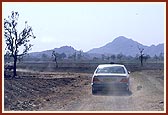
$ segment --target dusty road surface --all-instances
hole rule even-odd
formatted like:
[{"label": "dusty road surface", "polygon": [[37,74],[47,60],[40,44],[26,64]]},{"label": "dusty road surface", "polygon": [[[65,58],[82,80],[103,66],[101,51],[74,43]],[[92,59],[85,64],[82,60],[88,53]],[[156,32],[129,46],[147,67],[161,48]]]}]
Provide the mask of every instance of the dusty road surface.
[{"label": "dusty road surface", "polygon": [[[164,98],[163,95],[164,91],[162,90],[164,89],[163,82],[161,79],[163,79],[163,75],[161,78],[161,76],[153,75],[151,77],[151,73],[153,73],[153,71],[144,71],[142,72],[136,72],[131,74],[131,92],[100,92],[98,95],[94,96],[89,93],[91,92],[88,92],[89,95],[84,98],[80,103],[75,105],[74,108],[70,109],[71,110],[84,111],[156,111],[162,111],[163,109],[164,100],[162,99]],[[68,107],[67,110],[69,110],[69,109]]]},{"label": "dusty road surface", "polygon": [[21,77],[14,79],[8,79],[8,78],[4,80],[4,88],[5,96],[4,94],[5,107],[4,105],[6,111],[34,111],[32,110],[41,111],[163,111],[165,107],[164,106],[165,102],[164,101],[164,77],[163,70],[146,70],[142,71],[133,72],[130,74],[131,82],[131,92],[100,92],[96,95],[91,95],[91,87],[90,83],[92,74],[86,73],[73,73],[65,72],[67,73],[47,72],[31,72],[23,71],[19,73]]}]

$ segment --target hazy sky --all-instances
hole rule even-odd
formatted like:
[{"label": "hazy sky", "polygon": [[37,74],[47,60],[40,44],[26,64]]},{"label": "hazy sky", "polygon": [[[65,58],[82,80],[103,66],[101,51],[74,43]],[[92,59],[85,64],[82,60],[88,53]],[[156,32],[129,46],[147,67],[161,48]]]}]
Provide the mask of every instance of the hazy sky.
[{"label": "hazy sky", "polygon": [[19,23],[18,28],[19,30],[24,27],[24,22],[28,20],[28,25],[32,26],[36,39],[31,41],[34,45],[31,52],[47,50],[60,47],[66,45],[71,46],[78,50],[88,51],[93,48],[100,47],[110,42],[115,38],[119,36],[124,36],[130,38],[143,44],[148,46],[153,44],[156,45],[160,43],[164,43],[165,33],[165,8],[166,3],[113,3],[115,2],[107,3],[81,3],[56,3],[21,3],[17,2],[15,3],[11,3],[3,2],[3,18],[7,18],[11,13],[11,11],[15,11],[19,12]]}]

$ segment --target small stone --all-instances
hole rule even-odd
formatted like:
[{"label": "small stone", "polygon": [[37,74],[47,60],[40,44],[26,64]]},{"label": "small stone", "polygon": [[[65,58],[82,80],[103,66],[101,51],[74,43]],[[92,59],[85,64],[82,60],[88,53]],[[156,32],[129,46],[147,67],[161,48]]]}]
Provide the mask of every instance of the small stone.
[{"label": "small stone", "polygon": [[161,101],[160,100],[159,104],[163,104],[165,102]]},{"label": "small stone", "polygon": [[46,99],[46,101],[50,101],[50,99]]}]

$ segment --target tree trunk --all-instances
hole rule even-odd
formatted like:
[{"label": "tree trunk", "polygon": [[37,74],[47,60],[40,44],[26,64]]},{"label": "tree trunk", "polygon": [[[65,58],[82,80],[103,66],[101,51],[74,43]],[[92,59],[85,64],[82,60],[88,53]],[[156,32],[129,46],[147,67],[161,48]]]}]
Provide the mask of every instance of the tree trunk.
[{"label": "tree trunk", "polygon": [[55,58],[56,68],[58,68],[57,58]]},{"label": "tree trunk", "polygon": [[17,74],[16,73],[16,68],[17,58],[18,57],[14,56],[14,60],[13,73],[13,78],[15,78]]},{"label": "tree trunk", "polygon": [[141,62],[141,66],[143,66],[143,55],[141,55],[140,58]]}]

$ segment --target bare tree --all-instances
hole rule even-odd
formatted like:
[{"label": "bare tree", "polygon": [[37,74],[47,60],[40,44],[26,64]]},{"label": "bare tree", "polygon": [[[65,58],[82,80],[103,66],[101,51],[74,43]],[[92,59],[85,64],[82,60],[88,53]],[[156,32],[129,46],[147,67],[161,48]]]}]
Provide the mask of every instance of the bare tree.
[{"label": "bare tree", "polygon": [[[4,22],[4,37],[6,42],[6,46],[5,50],[7,50],[6,53],[8,55],[13,58],[13,77],[17,76],[16,75],[16,67],[17,61],[19,58],[20,57],[26,54],[27,54],[28,51],[32,49],[31,48],[33,45],[29,43],[30,41],[29,37],[30,38],[35,38],[35,37],[32,31],[32,27],[31,27],[27,25],[27,21],[25,21],[25,28],[19,33],[17,29],[19,14],[20,13],[16,12],[12,11],[11,16],[8,16],[7,20],[5,17]],[[21,51],[21,46],[23,49],[23,51]]]},{"label": "bare tree", "polygon": [[138,45],[139,53],[140,51],[140,55],[139,59],[140,57],[141,66],[143,66],[143,65],[144,53],[143,55],[144,48],[140,48]]},{"label": "bare tree", "polygon": [[57,60],[58,56],[58,52],[57,54],[54,50],[52,53],[52,55],[54,58],[55,63],[55,67],[58,68],[58,64]]}]

